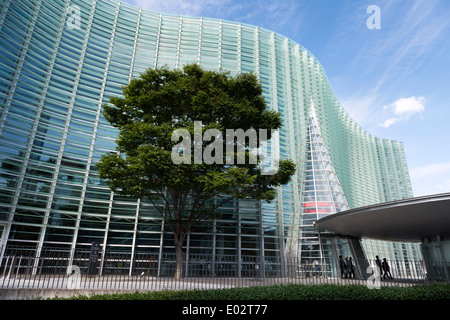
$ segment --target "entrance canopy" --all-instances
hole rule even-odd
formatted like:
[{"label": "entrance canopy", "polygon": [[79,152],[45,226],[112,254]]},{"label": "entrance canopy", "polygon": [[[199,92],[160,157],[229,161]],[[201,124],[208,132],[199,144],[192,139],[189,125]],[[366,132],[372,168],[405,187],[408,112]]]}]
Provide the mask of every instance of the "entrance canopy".
[{"label": "entrance canopy", "polygon": [[419,242],[425,239],[433,239],[439,236],[442,238],[450,238],[450,193],[439,194],[412,198],[362,207],[345,211],[325,217],[316,221],[315,225],[320,229],[327,230],[343,236],[405,242]]}]

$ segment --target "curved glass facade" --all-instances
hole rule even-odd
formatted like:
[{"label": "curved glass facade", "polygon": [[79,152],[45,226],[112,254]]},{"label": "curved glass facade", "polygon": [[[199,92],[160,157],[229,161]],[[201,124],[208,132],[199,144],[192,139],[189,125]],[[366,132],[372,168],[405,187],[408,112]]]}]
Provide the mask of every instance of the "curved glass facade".
[{"label": "curved glass facade", "polygon": [[[186,239],[186,252],[193,253],[274,258],[285,256],[315,258],[330,254],[332,244],[320,240],[312,222],[324,215],[351,208],[413,196],[402,143],[376,138],[366,132],[350,118],[336,99],[323,68],[314,56],[299,44],[277,33],[242,23],[203,18],[167,15],[149,12],[112,0],[22,1],[0,0],[0,219],[1,245],[23,245],[37,248],[89,248],[92,242],[98,242],[105,249],[120,249],[132,259],[141,252],[158,255],[173,252],[173,240],[157,211],[148,203],[139,199],[128,199],[112,193],[98,177],[95,164],[103,153],[115,150],[115,139],[118,133],[101,115],[101,104],[109,102],[110,96],[122,96],[121,87],[148,68],[164,66],[178,68],[189,63],[198,63],[206,69],[215,70],[222,69],[234,74],[251,71],[257,74],[262,84],[268,107],[281,113],[284,125],[279,133],[277,147],[271,150],[283,158],[294,159],[298,169],[290,184],[279,189],[277,199],[270,204],[253,201],[234,201],[220,209],[221,217],[205,223],[191,232]],[[393,244],[382,244],[394,249]]]}]

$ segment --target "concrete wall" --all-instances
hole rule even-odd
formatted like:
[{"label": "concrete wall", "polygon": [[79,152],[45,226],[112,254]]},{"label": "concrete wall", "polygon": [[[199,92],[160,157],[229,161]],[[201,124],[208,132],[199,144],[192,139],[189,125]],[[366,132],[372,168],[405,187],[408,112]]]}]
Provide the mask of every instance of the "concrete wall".
[{"label": "concrete wall", "polygon": [[79,295],[90,296],[96,294],[111,294],[118,293],[135,292],[138,290],[125,291],[127,290],[80,290],[58,289],[0,289],[0,300],[33,300],[54,298],[56,297],[63,298],[67,298]]}]

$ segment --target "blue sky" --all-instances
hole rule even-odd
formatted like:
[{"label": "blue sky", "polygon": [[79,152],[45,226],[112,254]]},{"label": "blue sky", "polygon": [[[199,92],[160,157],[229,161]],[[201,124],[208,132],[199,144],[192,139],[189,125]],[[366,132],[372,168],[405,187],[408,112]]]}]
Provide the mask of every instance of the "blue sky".
[{"label": "blue sky", "polygon": [[[150,11],[224,19],[247,23],[272,30],[290,38],[310,51],[322,64],[337,97],[348,113],[368,132],[378,137],[403,141],[415,197],[416,196],[446,192],[450,192],[450,0],[444,0],[281,0],[277,1],[235,0],[121,0]],[[366,9],[373,4],[380,8],[380,29],[368,29],[366,20],[371,19],[373,12]]]}]

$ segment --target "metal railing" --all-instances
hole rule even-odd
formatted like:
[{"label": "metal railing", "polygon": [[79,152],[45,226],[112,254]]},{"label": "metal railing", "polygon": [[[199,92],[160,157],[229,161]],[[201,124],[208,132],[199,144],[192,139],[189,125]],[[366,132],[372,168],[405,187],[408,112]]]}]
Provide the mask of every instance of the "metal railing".
[{"label": "metal railing", "polygon": [[[353,275],[342,274],[337,261],[327,259],[308,261],[295,258],[286,258],[243,256],[189,254],[185,256],[183,268],[183,279],[175,279],[175,255],[169,254],[158,255],[153,253],[135,253],[132,258],[129,252],[114,251],[96,252],[93,257],[90,250],[80,250],[46,249],[37,254],[36,248],[8,248],[4,251],[0,264],[0,288],[49,289],[119,290],[209,289],[293,283],[306,284],[320,284],[324,283],[343,284],[355,284],[387,286],[407,286],[413,284],[425,283],[428,274],[423,261],[388,261],[392,278],[378,277],[378,270],[374,261],[353,261]],[[449,270],[449,264],[442,263],[434,266],[433,274],[444,274]]]}]

